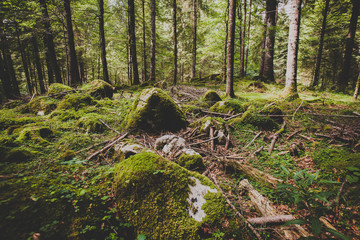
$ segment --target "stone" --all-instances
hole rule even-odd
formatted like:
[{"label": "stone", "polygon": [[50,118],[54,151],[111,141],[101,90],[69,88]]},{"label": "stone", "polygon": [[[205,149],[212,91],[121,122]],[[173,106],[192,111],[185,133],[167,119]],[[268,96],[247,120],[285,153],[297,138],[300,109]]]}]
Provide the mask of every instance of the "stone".
[{"label": "stone", "polygon": [[210,106],[214,105],[217,102],[222,101],[221,97],[219,96],[217,92],[212,90],[208,90],[204,95],[204,96],[203,100]]},{"label": "stone", "polygon": [[178,151],[185,147],[185,139],[182,138],[175,135],[164,135],[156,140],[155,143],[155,149],[160,150],[162,150],[164,153],[168,154],[172,152]]},{"label": "stone", "polygon": [[59,97],[63,97],[68,92],[72,91],[73,89],[69,86],[59,83],[54,83],[50,85],[48,89],[48,95],[52,96],[53,95],[59,95]]},{"label": "stone", "polygon": [[229,99],[231,100],[220,101],[215,103],[209,110],[214,112],[223,113],[231,113],[235,114],[243,112],[245,110],[242,104],[243,103],[238,100],[233,100]]},{"label": "stone", "polygon": [[28,108],[30,113],[34,114],[38,114],[39,112],[43,112],[45,116],[54,110],[55,110],[57,106],[58,100],[45,96],[40,96],[33,98],[28,104]]},{"label": "stone", "polygon": [[82,86],[81,90],[84,91],[91,96],[98,99],[106,98],[106,97],[111,99],[113,96],[114,90],[113,86],[106,82],[102,80],[95,80],[87,84],[86,84]]}]

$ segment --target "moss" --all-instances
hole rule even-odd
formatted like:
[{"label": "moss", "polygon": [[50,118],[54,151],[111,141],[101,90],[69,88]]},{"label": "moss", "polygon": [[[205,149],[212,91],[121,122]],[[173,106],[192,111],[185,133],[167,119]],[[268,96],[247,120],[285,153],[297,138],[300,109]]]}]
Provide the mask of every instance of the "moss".
[{"label": "moss", "polygon": [[220,96],[216,92],[212,90],[208,90],[204,95],[203,100],[208,103],[209,106],[211,106],[215,104],[217,102],[222,100]]},{"label": "moss", "polygon": [[27,162],[33,159],[35,155],[35,153],[23,148],[15,148],[8,151],[2,161],[5,162],[16,163],[23,162]]},{"label": "moss", "polygon": [[92,105],[95,105],[96,103],[90,95],[84,94],[74,93],[76,94],[70,94],[65,96],[63,100],[58,104],[57,110],[72,109],[77,110],[84,107]]},{"label": "moss", "polygon": [[79,114],[79,112],[74,110],[75,109],[72,109],[68,110],[56,110],[49,114],[48,118],[53,120],[62,121],[62,122],[70,120],[77,119],[80,117]]},{"label": "moss", "polygon": [[58,100],[49,97],[43,96],[40,96],[36,97],[28,103],[29,112],[33,114],[37,114],[42,111],[45,113],[43,114],[48,114],[55,109],[56,109],[58,101]]},{"label": "moss", "polygon": [[226,128],[225,126],[225,122],[222,118],[218,117],[204,117],[200,119],[199,119],[191,124],[190,127],[194,128],[199,127],[200,127],[199,132],[208,132],[210,128],[211,127],[215,127],[216,130],[225,130]]},{"label": "moss", "polygon": [[50,85],[48,89],[48,95],[57,95],[61,93],[66,92],[73,90],[71,87],[60,83],[54,83]]},{"label": "moss", "polygon": [[278,127],[278,124],[272,119],[268,117],[266,117],[258,116],[255,110],[255,106],[254,108],[253,106],[248,108],[248,109],[241,117],[237,117],[230,120],[229,125],[233,126],[236,125],[243,125],[250,124],[264,130],[271,130]]},{"label": "moss", "polygon": [[20,126],[22,125],[13,125],[9,127],[6,129],[7,136],[8,135],[12,135],[14,132],[16,130],[22,127]]},{"label": "moss", "polygon": [[9,109],[13,109],[17,107],[21,106],[25,103],[21,100],[12,100],[8,102],[3,105],[2,108]]},{"label": "moss", "polygon": [[188,104],[185,104],[181,105],[181,108],[183,112],[188,113],[199,113],[201,112],[201,108],[195,105]]},{"label": "moss", "polygon": [[141,129],[147,131],[170,131],[174,132],[186,127],[187,123],[186,117],[179,107],[175,103],[170,96],[160,89],[155,88],[144,90],[134,103],[130,112],[126,117],[124,122],[125,128],[136,128]]},{"label": "moss", "polygon": [[228,113],[230,112],[235,113],[239,113],[244,112],[245,109],[244,108],[239,100],[224,100],[226,101],[221,101],[214,104],[209,110],[214,112],[223,113]]},{"label": "moss", "polygon": [[22,129],[16,141],[20,143],[26,141],[33,141],[41,144],[44,143],[49,143],[53,137],[53,132],[50,128],[46,127],[38,126],[30,126]]},{"label": "moss", "polygon": [[60,159],[67,161],[68,161],[74,158],[75,156],[76,158],[76,153],[74,151],[70,150],[66,150],[65,152],[61,154]]},{"label": "moss", "polygon": [[95,80],[87,84],[83,85],[81,88],[82,91],[84,91],[91,96],[95,98],[101,99],[104,98],[112,98],[113,96],[114,88],[108,83],[104,81],[100,80]]},{"label": "moss", "polygon": [[[266,107],[261,111],[261,114],[266,115],[283,115],[283,111],[277,106],[273,105]],[[270,117],[270,118],[275,120],[276,122],[281,123],[283,121],[283,117],[279,116],[274,116]]]},{"label": "moss", "polygon": [[200,171],[201,171],[205,169],[202,156],[198,154],[192,155],[187,154],[183,153],[176,162],[181,166],[189,170],[195,171],[193,170]]},{"label": "moss", "polygon": [[8,117],[1,115],[0,118],[0,130],[4,130],[10,127],[15,126],[22,126],[30,123],[34,123],[39,120],[37,119],[39,118],[29,117]]},{"label": "moss", "polygon": [[[201,174],[192,173],[176,164],[169,161],[153,153],[146,152],[135,155],[117,164],[115,172],[115,183],[119,212],[124,216],[126,220],[132,223],[137,233],[143,233],[150,239],[200,239],[198,232],[202,225],[207,223],[206,221],[198,222],[191,218],[185,209],[189,207],[187,200],[188,195],[192,181],[189,177],[194,176],[203,182],[207,182]],[[215,205],[211,205],[207,210],[221,208],[225,205],[221,202]],[[215,188],[213,184],[208,180],[209,187]],[[221,216],[217,216],[213,221],[219,221]],[[207,194],[206,197],[213,198]]]},{"label": "moss", "polygon": [[86,130],[86,132],[99,133],[101,133],[105,131],[105,127],[100,121],[102,117],[101,115],[94,113],[89,113],[80,118],[76,123],[76,126]]}]

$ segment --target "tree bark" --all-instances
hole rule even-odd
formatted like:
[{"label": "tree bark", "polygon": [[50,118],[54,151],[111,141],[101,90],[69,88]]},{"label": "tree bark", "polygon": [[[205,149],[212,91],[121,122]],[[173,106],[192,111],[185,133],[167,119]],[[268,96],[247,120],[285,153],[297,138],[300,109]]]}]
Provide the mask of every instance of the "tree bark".
[{"label": "tree bark", "polygon": [[70,0],[64,0],[64,4],[65,14],[67,29],[68,44],[70,75],[70,84],[71,86],[75,86],[80,85],[81,81],[79,73],[77,57],[75,47],[74,36],[71,13]]},{"label": "tree bark", "polygon": [[178,58],[177,35],[177,0],[173,0],[173,28],[174,34],[173,32],[174,42],[174,66],[173,81],[173,85],[176,85],[177,83],[178,62]]},{"label": "tree bark", "polygon": [[268,81],[273,82],[275,81],[273,65],[274,55],[275,36],[276,32],[276,18],[277,4],[277,0],[267,0],[266,3],[266,19],[267,31],[265,43],[265,56],[264,61],[263,78]]},{"label": "tree bark", "polygon": [[151,0],[151,34],[150,53],[150,81],[155,82],[156,80],[156,56],[155,58],[156,52],[156,0]]},{"label": "tree bark", "polygon": [[145,0],[142,0],[142,15],[143,19],[142,23],[143,31],[143,50],[143,82],[146,82],[148,80],[147,77],[147,60],[146,38],[146,32],[145,15]]},{"label": "tree bark", "polygon": [[37,73],[40,90],[40,93],[43,94],[46,92],[44,81],[44,79],[41,64],[41,60],[40,60],[38,44],[36,36],[33,36],[32,39],[33,48],[35,60],[35,62]]},{"label": "tree bark", "polygon": [[51,67],[49,52],[47,51],[45,52],[46,56],[46,63],[47,69],[48,79],[48,83],[50,86],[53,82],[54,84],[54,79],[53,75],[52,66]]},{"label": "tree bark", "polygon": [[[43,17],[44,24],[45,30],[44,37],[43,35],[45,45],[46,45],[49,63],[49,65],[51,65],[52,72],[54,73],[56,82],[58,83],[62,83],[61,73],[60,68],[57,61],[55,49],[53,39],[52,31],[50,22],[50,18],[47,9],[46,1],[44,0],[39,0]],[[49,77],[49,79],[53,79],[51,78]]]},{"label": "tree bark", "polygon": [[247,72],[248,58],[250,42],[250,34],[251,18],[252,2],[252,0],[250,0],[249,5],[249,12],[248,10],[249,14],[248,20],[247,37],[247,41],[245,53],[245,63],[244,70],[245,76]]},{"label": "tree bark", "polygon": [[13,97],[12,90],[12,86],[10,77],[5,65],[5,61],[4,61],[0,51],[0,77],[2,82],[2,86],[4,90],[4,93],[7,99],[11,99]]},{"label": "tree bark", "polygon": [[245,62],[245,44],[246,26],[246,22],[247,4],[246,0],[243,0],[243,4],[242,23],[241,40],[241,44],[240,59],[240,77],[245,77],[245,75],[246,75],[244,70]]},{"label": "tree bark", "polygon": [[99,25],[100,43],[101,55],[102,63],[103,75],[104,81],[110,83],[110,81],[108,71],[106,56],[106,45],[104,27],[104,2],[103,0],[99,0],[99,12],[100,10],[99,17]]},{"label": "tree bark", "polygon": [[[5,86],[4,85],[5,91],[9,91],[10,98],[16,98],[20,96],[20,92],[14,68],[13,63],[9,49],[6,42],[5,35],[3,35],[1,39],[1,45],[3,57],[3,61],[4,69],[6,74],[4,75],[9,79],[5,81],[9,84],[6,88]],[[9,89],[7,89],[8,86]]]},{"label": "tree bark", "polygon": [[196,75],[196,64],[197,46],[197,25],[198,5],[197,0],[193,0],[193,41],[192,58],[192,72],[191,76],[193,79]]},{"label": "tree bark", "polygon": [[351,0],[353,6],[352,11],[351,20],[350,18],[349,30],[348,34],[346,38],[345,47],[345,51],[343,59],[341,71],[339,75],[338,84],[338,90],[344,92],[345,92],[347,86],[349,81],[351,69],[351,61],[352,53],[354,45],[355,33],[356,33],[357,23],[360,10],[360,0]]},{"label": "tree bark", "polygon": [[230,4],[229,0],[227,0],[227,5],[225,17],[225,34],[224,48],[224,52],[223,75],[223,80],[222,80],[225,84],[227,77],[227,73],[226,75],[227,67],[227,51],[228,35],[229,15],[229,10]]},{"label": "tree bark", "polygon": [[228,36],[229,36],[228,42],[227,53],[227,72],[226,91],[226,95],[233,98],[235,96],[233,88],[234,66],[234,45],[235,31],[236,11],[236,0],[230,0],[230,4],[229,23],[229,32]]},{"label": "tree bark", "polygon": [[353,97],[354,102],[357,98],[359,93],[360,83],[360,74],[359,72],[358,77],[356,85],[355,90]]},{"label": "tree bark", "polygon": [[130,53],[132,65],[133,85],[137,85],[141,82],[139,81],[138,66],[137,60],[136,45],[135,26],[135,11],[134,0],[128,0],[128,7],[129,25],[129,29],[130,49]]},{"label": "tree bark", "polygon": [[297,61],[299,42],[299,37],[301,17],[301,8],[302,0],[293,0],[291,3],[289,31],[288,46],[287,62],[286,77],[285,88],[283,94],[284,97],[289,97],[296,98],[298,97],[297,88]]},{"label": "tree bark", "polygon": [[265,14],[263,26],[263,36],[261,44],[261,55],[260,62],[259,73],[259,77],[262,78],[264,72],[265,54],[265,47],[267,31],[267,15]]},{"label": "tree bark", "polygon": [[319,80],[319,76],[321,64],[322,56],[324,41],[324,37],[326,28],[326,24],[327,16],[329,10],[329,6],[330,0],[326,0],[325,5],[325,7],[323,11],[323,18],[322,25],[320,33],[320,37],[318,51],[316,59],[314,77],[312,83],[312,87],[316,87],[318,84]]}]

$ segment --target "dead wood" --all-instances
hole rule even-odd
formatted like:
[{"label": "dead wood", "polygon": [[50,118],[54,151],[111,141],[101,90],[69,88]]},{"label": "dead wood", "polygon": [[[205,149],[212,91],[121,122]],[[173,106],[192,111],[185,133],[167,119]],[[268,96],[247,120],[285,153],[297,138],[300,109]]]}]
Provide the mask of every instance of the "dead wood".
[{"label": "dead wood", "polygon": [[256,134],[256,136],[250,141],[251,142],[247,144],[243,149],[245,149],[249,147],[262,133],[262,131],[260,131],[260,132]]},{"label": "dead wood", "polygon": [[263,150],[264,146],[262,146],[259,148],[255,151],[254,151],[253,155],[257,155],[259,153]]},{"label": "dead wood", "polygon": [[114,139],[104,141],[100,143],[90,146],[84,149],[78,150],[80,151],[75,152],[75,154],[77,154],[81,152],[89,150],[93,148],[107,143],[115,140],[117,138],[112,138]]},{"label": "dead wood", "polygon": [[339,231],[331,224],[330,223],[327,218],[326,218],[323,216],[318,219],[324,224],[324,226],[330,229],[332,229],[336,231]]},{"label": "dead wood", "polygon": [[243,113],[239,113],[228,117],[224,119],[226,121],[240,116],[244,114]]},{"label": "dead wood", "polygon": [[316,141],[312,138],[301,134],[299,134],[299,136],[309,141],[315,142]]},{"label": "dead wood", "polygon": [[201,109],[201,112],[217,116],[228,117],[232,117],[232,115],[230,114],[223,113],[213,112],[206,110]]},{"label": "dead wood", "polygon": [[284,131],[286,125],[286,121],[284,121],[279,131],[277,131],[274,135],[270,146],[268,151],[269,153],[270,154],[271,154],[274,148],[276,141],[278,138]]},{"label": "dead wood", "polygon": [[215,148],[214,129],[213,127],[210,127],[209,136],[211,140],[211,149],[213,152]]},{"label": "dead wood", "polygon": [[121,135],[121,133],[111,127],[102,120],[100,119],[99,121],[109,129],[120,135]]},{"label": "dead wood", "polygon": [[188,145],[188,146],[192,146],[197,145],[211,141],[215,140],[216,139],[220,137],[217,136],[215,137],[213,137],[206,140],[194,143]]},{"label": "dead wood", "polygon": [[294,136],[302,131],[303,130],[298,130],[288,136],[286,139],[288,141],[289,140]]},{"label": "dead wood", "polygon": [[303,98],[301,103],[295,111],[293,115],[292,119],[293,121],[297,112],[301,107],[304,101],[304,100]]},{"label": "dead wood", "polygon": [[248,219],[248,223],[249,222],[256,225],[273,224],[277,224],[281,223],[282,224],[289,221],[294,220],[294,219],[293,215],[279,215],[275,216],[267,216],[263,217],[253,218]]},{"label": "dead wood", "polygon": [[97,151],[88,157],[86,160],[89,160],[106,150],[113,146],[114,145],[118,142],[126,137],[129,133],[128,132],[123,135],[115,139],[115,140],[108,144],[103,148]]}]

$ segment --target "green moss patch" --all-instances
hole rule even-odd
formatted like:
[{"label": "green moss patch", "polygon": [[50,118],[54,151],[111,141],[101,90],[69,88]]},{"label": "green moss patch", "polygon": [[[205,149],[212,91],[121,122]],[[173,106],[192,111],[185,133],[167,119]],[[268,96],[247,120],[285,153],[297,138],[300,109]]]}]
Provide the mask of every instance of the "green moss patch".
[{"label": "green moss patch", "polygon": [[147,131],[170,131],[174,132],[186,127],[187,123],[186,117],[179,107],[175,103],[170,96],[160,89],[156,88],[148,89],[142,91],[141,95],[135,101],[130,112],[125,119],[124,124],[126,128],[134,128],[141,129]]},{"label": "green moss patch", "polygon": [[256,112],[254,107],[249,107],[247,111],[240,117],[237,117],[230,120],[229,125],[231,126],[240,125],[244,125],[249,124],[264,130],[270,130],[274,129],[278,127],[278,125],[274,120],[269,117],[258,116]]},{"label": "green moss patch", "polygon": [[87,84],[83,85],[81,88],[81,90],[86,92],[86,94],[88,94],[93,97],[96,98],[102,99],[103,98],[112,98],[113,96],[114,88],[108,83],[104,81],[100,80],[95,80]]},{"label": "green moss patch", "polygon": [[[59,83],[54,83],[50,85],[48,89],[48,95],[59,95],[60,97],[64,95],[66,95],[66,91],[67,92],[74,90],[69,86]],[[61,93],[61,96],[60,95]]]},{"label": "green moss patch", "polygon": [[189,170],[196,171],[201,171],[205,169],[202,156],[198,154],[194,154],[194,155],[184,153],[182,154],[181,154],[179,158],[176,162],[181,166]]},{"label": "green moss patch", "polygon": [[72,109],[78,110],[79,109],[88,106],[93,105],[97,104],[96,103],[90,95],[77,93],[75,94],[70,94],[64,97],[64,98],[58,105],[57,110]]},{"label": "green moss patch", "polygon": [[231,99],[229,100],[221,101],[214,104],[209,110],[214,112],[223,113],[240,113],[245,111],[241,101],[237,100],[231,100]]},{"label": "green moss patch", "polygon": [[48,127],[36,126],[30,126],[22,129],[16,141],[20,143],[24,142],[25,141],[31,141],[42,144],[43,143],[49,143],[54,136],[54,135],[53,131],[49,128]]},{"label": "green moss patch", "polygon": [[45,96],[40,96],[36,97],[28,103],[29,112],[33,114],[41,114],[41,112],[44,114],[48,114],[55,109],[56,109],[58,101],[58,100]]},{"label": "green moss patch", "polygon": [[220,101],[222,100],[220,96],[216,92],[212,90],[208,90],[204,95],[203,100],[210,106],[214,105],[215,103]]},{"label": "green moss patch", "polygon": [[86,132],[100,133],[104,132],[106,127],[100,122],[100,121],[102,117],[101,115],[94,113],[89,113],[80,118],[76,123],[76,126],[86,130]]}]

